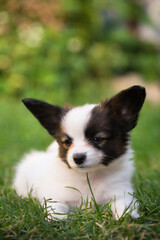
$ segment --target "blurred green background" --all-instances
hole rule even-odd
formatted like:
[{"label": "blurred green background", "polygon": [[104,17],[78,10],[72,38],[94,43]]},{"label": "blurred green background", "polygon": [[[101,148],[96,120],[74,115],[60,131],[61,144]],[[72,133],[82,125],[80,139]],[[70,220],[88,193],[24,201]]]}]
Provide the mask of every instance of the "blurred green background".
[{"label": "blurred green background", "polygon": [[149,1],[145,0],[74,0],[22,0],[0,0],[0,98],[3,99],[19,100],[26,97],[32,97],[41,99],[63,105],[65,101],[76,105],[86,102],[94,102],[105,96],[110,95],[111,83],[118,76],[124,76],[131,73],[137,74],[146,82],[154,82],[159,80],[160,70],[160,26],[155,19],[156,13],[150,14]]}]

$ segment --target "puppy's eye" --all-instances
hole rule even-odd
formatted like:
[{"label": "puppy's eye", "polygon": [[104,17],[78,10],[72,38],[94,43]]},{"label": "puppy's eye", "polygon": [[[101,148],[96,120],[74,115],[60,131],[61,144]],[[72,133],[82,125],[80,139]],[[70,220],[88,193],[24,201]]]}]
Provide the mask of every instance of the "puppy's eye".
[{"label": "puppy's eye", "polygon": [[71,139],[67,139],[62,143],[67,147],[68,147],[72,144],[72,140]]},{"label": "puppy's eye", "polygon": [[99,144],[104,140],[100,137],[94,137],[92,140],[92,142],[96,144]]}]

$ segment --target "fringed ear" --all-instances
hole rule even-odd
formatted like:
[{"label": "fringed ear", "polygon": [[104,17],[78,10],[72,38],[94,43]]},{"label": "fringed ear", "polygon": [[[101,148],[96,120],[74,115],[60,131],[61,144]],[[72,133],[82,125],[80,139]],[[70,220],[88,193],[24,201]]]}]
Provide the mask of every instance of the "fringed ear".
[{"label": "fringed ear", "polygon": [[64,109],[68,111],[72,109],[73,108],[69,103],[65,103],[64,108]]},{"label": "fringed ear", "polygon": [[101,99],[100,108],[100,109],[104,110],[102,109],[105,109],[106,105],[107,107],[108,99]]},{"label": "fringed ear", "polygon": [[50,135],[55,136],[57,128],[59,127],[62,116],[64,115],[67,110],[58,106],[56,106],[49,104],[45,102],[34,99],[29,98],[27,99],[23,99],[22,101],[25,105],[31,112],[39,121],[46,130],[48,131]]},{"label": "fringed ear", "polygon": [[105,109],[111,113],[116,119],[119,124],[120,125],[127,131],[129,131],[135,127],[137,123],[139,112],[144,102],[146,94],[145,88],[140,86],[134,86],[122,91],[116,95],[108,101],[103,101],[100,106],[104,109]]}]

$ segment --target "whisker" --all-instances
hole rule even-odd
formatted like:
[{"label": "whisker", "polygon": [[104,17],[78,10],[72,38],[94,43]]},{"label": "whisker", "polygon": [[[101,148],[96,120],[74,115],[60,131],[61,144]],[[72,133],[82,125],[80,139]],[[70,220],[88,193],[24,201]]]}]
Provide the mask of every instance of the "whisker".
[{"label": "whisker", "polygon": [[105,153],[104,157],[106,157],[110,159],[113,159],[115,157],[107,155]]}]

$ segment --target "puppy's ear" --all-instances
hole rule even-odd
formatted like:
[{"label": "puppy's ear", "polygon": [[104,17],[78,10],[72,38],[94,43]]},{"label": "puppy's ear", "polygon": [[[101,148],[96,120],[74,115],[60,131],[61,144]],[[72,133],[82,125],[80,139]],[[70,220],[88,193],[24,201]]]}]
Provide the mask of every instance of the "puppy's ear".
[{"label": "puppy's ear", "polygon": [[116,119],[116,120],[119,124],[121,126],[127,131],[129,131],[135,127],[136,126],[139,112],[144,102],[146,94],[145,88],[140,86],[134,86],[122,91],[118,94],[112,98],[108,101],[102,103],[103,108],[104,108],[112,114]]},{"label": "puppy's ear", "polygon": [[27,99],[23,99],[22,101],[25,105],[31,112],[39,121],[42,125],[48,131],[50,135],[55,136],[56,131],[58,128],[59,127],[62,116],[64,115],[66,110],[58,106],[56,106],[49,104],[45,102],[34,99],[29,98]]}]

